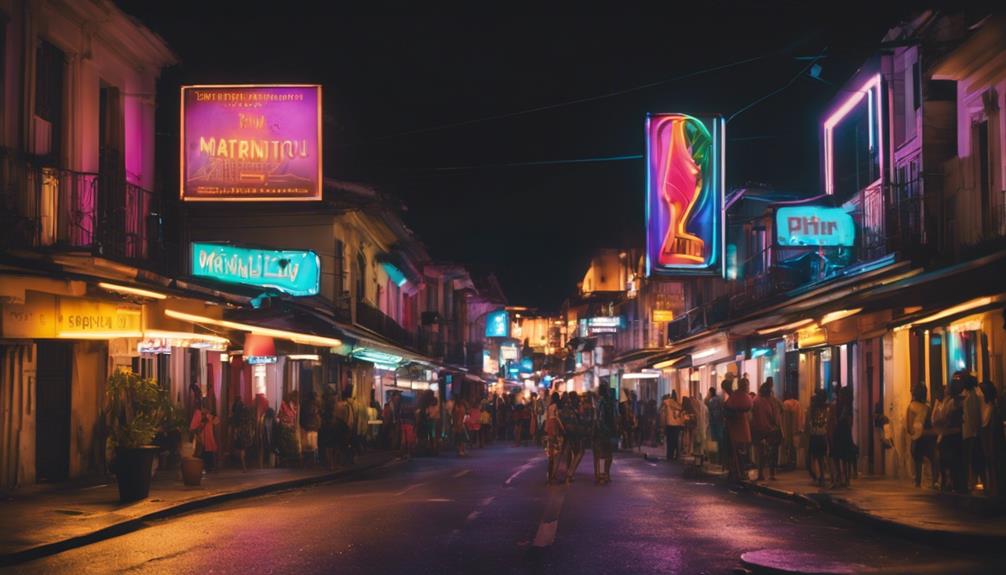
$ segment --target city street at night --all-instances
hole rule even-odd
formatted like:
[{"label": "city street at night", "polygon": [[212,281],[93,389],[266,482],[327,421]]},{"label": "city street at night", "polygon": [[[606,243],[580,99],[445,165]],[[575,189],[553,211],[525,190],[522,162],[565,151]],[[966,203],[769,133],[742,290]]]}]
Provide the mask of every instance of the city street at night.
[{"label": "city street at night", "polygon": [[1001,0],[602,2],[582,3],[204,0],[0,0],[0,571],[21,574],[187,573],[572,574],[1006,574],[1006,7]]},{"label": "city street at night", "polygon": [[398,461],[349,481],[283,492],[229,504],[157,522],[136,532],[16,567],[13,572],[26,574],[134,572],[161,573],[729,573],[741,566],[741,554],[764,549],[799,550],[808,555],[809,565],[836,564],[846,570],[835,573],[985,573],[984,564],[1002,555],[954,552],[929,544],[912,544],[797,505],[730,489],[712,479],[683,479],[681,465],[646,460],[637,453],[621,453],[614,461],[611,485],[594,486],[589,473],[589,452],[573,485],[545,486],[545,456],[540,449],[496,445],[462,459],[455,456]]}]

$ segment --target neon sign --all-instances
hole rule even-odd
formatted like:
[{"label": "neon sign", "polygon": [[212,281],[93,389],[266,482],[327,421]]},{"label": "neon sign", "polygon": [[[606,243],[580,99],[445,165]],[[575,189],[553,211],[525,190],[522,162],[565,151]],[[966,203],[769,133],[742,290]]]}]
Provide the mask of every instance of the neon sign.
[{"label": "neon sign", "polygon": [[300,201],[321,200],[322,194],[321,85],[209,85],[205,86],[183,86],[181,94],[181,199],[185,201]]},{"label": "neon sign", "polygon": [[647,256],[646,260],[647,274],[685,274],[722,273],[722,258],[720,254],[724,241],[722,218],[724,183],[724,145],[725,121],[719,116],[697,118],[683,114],[652,114],[646,120],[647,168]]},{"label": "neon sign", "polygon": [[877,180],[881,180],[884,163],[883,150],[882,92],[881,75],[876,74],[865,81],[858,90],[851,92],[824,122],[824,175],[825,193],[830,195],[836,193],[835,142],[835,130],[844,119],[852,114],[862,100],[866,97],[866,117],[867,138],[866,143],[869,160],[876,163]]},{"label": "neon sign", "polygon": [[778,244],[782,246],[853,246],[855,238],[855,226],[852,216],[842,208],[833,208],[813,206],[780,207],[776,213],[776,232]]},{"label": "neon sign", "polygon": [[243,248],[224,244],[193,242],[191,249],[191,273],[195,276],[211,278],[220,281],[272,288],[296,296],[316,295],[319,291],[320,275],[320,260],[314,251],[267,250]]},{"label": "neon sign", "polygon": [[486,319],[485,337],[500,337],[504,338],[509,337],[510,333],[509,313],[505,310],[497,310],[487,314]]}]

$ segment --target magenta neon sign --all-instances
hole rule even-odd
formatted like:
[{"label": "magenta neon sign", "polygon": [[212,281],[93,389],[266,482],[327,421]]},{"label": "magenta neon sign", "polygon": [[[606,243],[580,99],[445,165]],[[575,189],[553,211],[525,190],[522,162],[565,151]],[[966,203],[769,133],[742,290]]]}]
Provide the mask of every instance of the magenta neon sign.
[{"label": "magenta neon sign", "polygon": [[212,85],[183,87],[181,95],[181,198],[186,201],[300,201],[321,200],[322,187],[321,87],[317,85]]}]

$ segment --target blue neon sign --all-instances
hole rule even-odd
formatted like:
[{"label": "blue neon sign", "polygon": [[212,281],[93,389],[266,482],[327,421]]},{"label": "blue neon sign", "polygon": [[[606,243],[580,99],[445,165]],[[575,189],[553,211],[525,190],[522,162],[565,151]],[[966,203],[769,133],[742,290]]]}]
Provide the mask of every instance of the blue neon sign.
[{"label": "blue neon sign", "polygon": [[486,322],[485,337],[500,337],[505,338],[510,336],[510,328],[509,315],[506,310],[499,310],[488,313],[486,317]]},{"label": "blue neon sign", "polygon": [[778,209],[776,213],[776,230],[778,245],[783,246],[813,246],[817,247],[834,246],[853,246],[855,239],[855,226],[852,216],[842,208],[836,208],[816,206],[792,206]]},{"label": "blue neon sign", "polygon": [[314,251],[273,250],[253,249],[218,243],[204,243],[192,242],[191,247],[191,272],[193,276],[205,277],[224,282],[271,288],[296,296],[318,295],[320,282],[320,260]]}]

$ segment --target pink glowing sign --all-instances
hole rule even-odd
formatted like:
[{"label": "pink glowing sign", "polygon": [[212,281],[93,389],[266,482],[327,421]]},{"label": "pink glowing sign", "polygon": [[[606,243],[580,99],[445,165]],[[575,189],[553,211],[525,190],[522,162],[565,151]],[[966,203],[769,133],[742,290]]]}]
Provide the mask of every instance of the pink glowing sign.
[{"label": "pink glowing sign", "polygon": [[321,86],[315,85],[211,85],[213,86],[183,86],[181,98],[181,198],[186,201],[301,201],[320,200],[322,196]]}]

